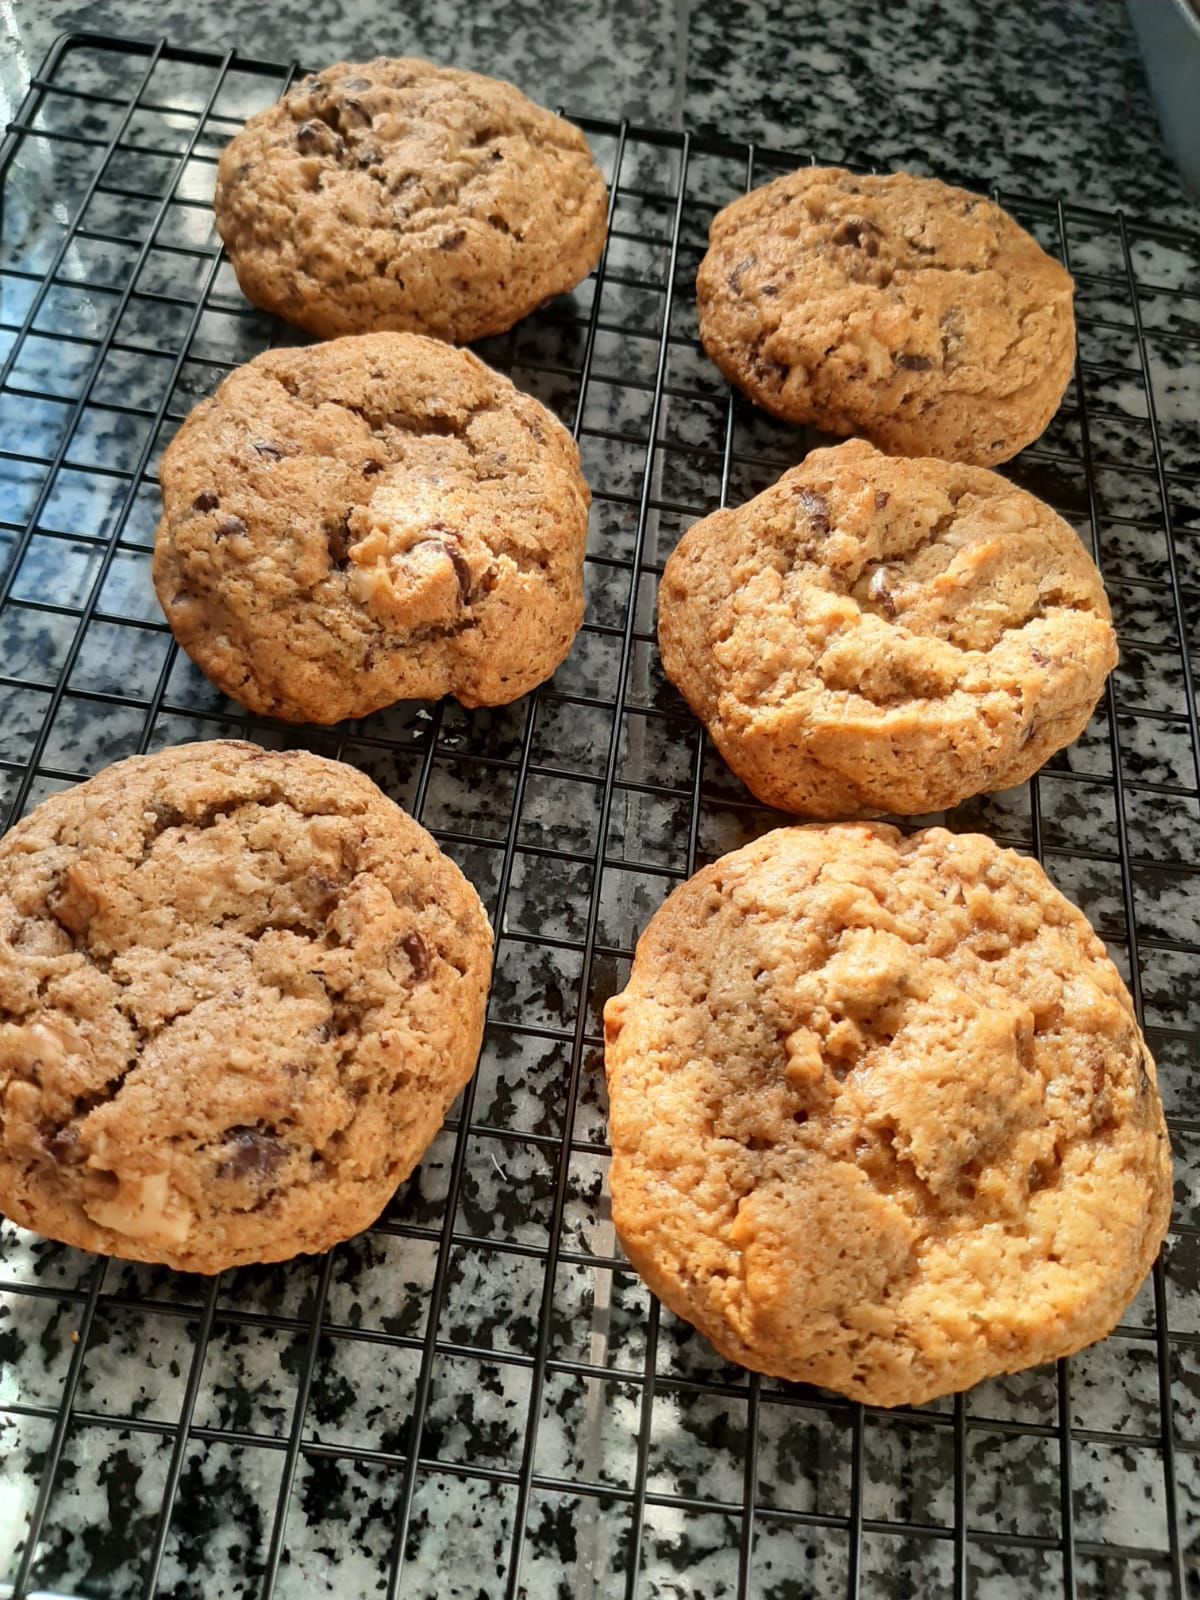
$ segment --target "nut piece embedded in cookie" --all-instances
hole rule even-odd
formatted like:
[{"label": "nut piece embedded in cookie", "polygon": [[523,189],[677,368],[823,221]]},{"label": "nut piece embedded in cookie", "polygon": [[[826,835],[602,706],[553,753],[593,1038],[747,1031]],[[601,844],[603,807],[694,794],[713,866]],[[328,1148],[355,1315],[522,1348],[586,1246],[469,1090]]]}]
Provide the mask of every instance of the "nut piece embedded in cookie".
[{"label": "nut piece embedded in cookie", "polygon": [[290,720],[326,723],[367,714],[398,700],[454,696],[468,706],[510,703],[551,675],[567,654],[583,617],[583,564],[589,497],[574,440],[547,410],[470,354],[419,335],[379,333],[264,354],[234,372],[188,418],[166,451],[160,470],[164,510],[155,539],[154,578],[161,604],[182,647],[223,691],[252,710]]},{"label": "nut piece embedded in cookie", "polygon": [[782,809],[822,819],[944,810],[977,793],[1017,786],[1084,730],[1118,654],[1101,577],[1074,531],[1047,506],[994,472],[935,460],[887,457],[860,440],[817,451],[746,505],[710,515],[690,528],[667,562],[659,590],[659,643],[665,670],[708,729],[725,760],[759,799]]},{"label": "nut piece embedded in cookie", "polygon": [[420,1158],[476,1063],[490,971],[491,931],[474,889],[428,835],[356,769],[304,753],[220,740],[124,761],[44,802],[0,841],[0,1210],[13,1221],[71,1245],[201,1273],[323,1249],[369,1225]]},{"label": "nut piece embedded in cookie", "polygon": [[1033,862],[980,837],[933,829],[907,838],[878,823],[780,829],[714,863],[672,893],[639,940],[628,987],[605,1007],[613,1221],[632,1265],[670,1309],[696,1326],[727,1359],[780,1378],[823,1385],[869,1405],[917,1405],[996,1375],[1064,1357],[1110,1332],[1148,1273],[1168,1225],[1172,1195],[1169,1145],[1153,1066],[1127,993],[1099,938]]},{"label": "nut piece embedded in cookie", "polygon": [[336,64],[297,83],[278,104],[255,115],[221,153],[214,204],[217,223],[243,292],[251,301],[322,338],[381,329],[425,333],[461,344],[504,331],[541,304],[582,280],[599,259],[606,233],[606,184],[578,128],[532,102],[507,82],[418,60],[380,57],[360,65]]},{"label": "nut piece embedded in cookie", "polygon": [[859,177],[839,168],[802,168],[737,199],[714,218],[697,282],[700,333],[706,352],[727,377],[773,415],[840,435],[863,434],[888,452],[988,465],[1007,460],[1042,433],[1062,398],[1071,375],[1075,348],[1071,277],[1011,217],[986,198],[908,173]]}]

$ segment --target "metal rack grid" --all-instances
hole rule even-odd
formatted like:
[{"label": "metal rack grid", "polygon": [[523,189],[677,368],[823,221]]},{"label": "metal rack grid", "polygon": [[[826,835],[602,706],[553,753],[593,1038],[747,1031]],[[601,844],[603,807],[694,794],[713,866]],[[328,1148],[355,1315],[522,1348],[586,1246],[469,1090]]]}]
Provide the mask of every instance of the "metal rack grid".
[{"label": "metal rack grid", "polygon": [[0,1391],[12,1551],[0,1548],[0,1594],[205,1595],[218,1568],[228,1595],[332,1593],[645,1596],[1200,1595],[1200,1212],[1187,1180],[1200,1156],[1200,947],[1194,930],[1200,746],[1191,658],[1200,630],[1200,449],[1194,427],[1200,347],[1200,239],[1054,200],[997,195],[1077,275],[1080,357],[1072,389],[1045,437],[1006,469],[1065,513],[1099,558],[1122,636],[1123,661],[1087,735],[1023,790],[967,803],[946,820],[1034,852],[1099,927],[1126,975],[1160,1065],[1181,1181],[1169,1249],[1115,1336],[1094,1352],[915,1411],[878,1411],[730,1368],[647,1295],[620,1257],[605,1206],[600,1007],[623,982],[636,933],[665,894],[697,865],[776,823],[715,760],[657,666],[652,593],[665,556],[691,519],[763,488],[811,442],[734,398],[699,350],[691,288],[710,215],[738,191],[810,157],[581,117],[610,181],[610,244],[590,281],[480,351],[574,427],[593,492],[588,619],[571,659],[548,685],[502,713],[408,705],[332,731],[273,726],[220,699],[176,651],[147,586],[156,460],[174,425],[235,364],[289,333],[242,302],[210,224],[215,154],[248,113],[282,92],[295,67],[80,33],[57,43],[0,150],[0,817],[127,754],[229,733],[311,748],[361,765],[431,829],[479,885],[500,937],[483,1062],[425,1163],[368,1235],[319,1259],[203,1280],[94,1259],[5,1230],[0,1258],[0,1347],[16,1379]]}]

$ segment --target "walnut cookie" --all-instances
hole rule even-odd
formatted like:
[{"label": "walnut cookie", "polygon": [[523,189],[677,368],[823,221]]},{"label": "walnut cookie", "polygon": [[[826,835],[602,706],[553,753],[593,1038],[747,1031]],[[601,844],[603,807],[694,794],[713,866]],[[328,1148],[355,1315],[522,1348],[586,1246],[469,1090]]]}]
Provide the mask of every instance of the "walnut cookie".
[{"label": "walnut cookie", "polygon": [[697,281],[700,333],[706,351],[727,378],[774,415],[840,435],[861,434],[891,453],[990,465],[1006,460],[1042,433],[1058,406],[1071,376],[1075,346],[1071,277],[1010,216],[982,196],[904,173],[861,178],[839,168],[807,168],[781,177],[735,201],[715,217]]},{"label": "walnut cookie", "polygon": [[491,931],[476,892],[428,834],[355,769],[309,754],[220,740],[122,761],[74,789],[53,795],[0,840],[0,1208],[12,1221],[74,1246],[203,1273],[325,1249],[371,1224],[422,1155],[476,1063],[490,973]]},{"label": "walnut cookie", "polygon": [[1102,580],[1075,532],[1045,504],[991,471],[939,461],[886,457],[861,440],[817,451],[746,505],[712,514],[690,528],[666,563],[659,591],[659,642],[664,669],[708,728],[723,758],[761,801],[785,810],[820,818],[941,811],[979,792],[1017,786],[1083,731],[1118,655]]},{"label": "walnut cookie", "polygon": [[613,1220],[630,1261],[664,1304],[698,1328],[728,1360],[787,1379],[820,1384],[867,1404],[917,1405],[985,1379],[1067,1355],[1108,1334],[1148,1273],[1170,1220],[1171,1158],[1154,1068],[1120,977],[1084,917],[1051,885],[1038,865],[981,837],[931,830],[906,838],[885,825],[845,824],[781,829],[710,865],[669,896],[640,939],[628,987],[605,1008]]},{"label": "walnut cookie", "polygon": [[163,505],[154,554],[154,582],[164,610],[182,647],[223,691],[256,712],[321,724],[364,715],[398,700],[455,695],[466,706],[510,703],[549,676],[566,656],[583,617],[582,575],[589,495],[571,436],[546,409],[467,352],[416,335],[383,333],[266,352],[227,377],[214,396],[196,406],[166,451],[160,469]]},{"label": "walnut cookie", "polygon": [[339,63],[299,82],[278,104],[253,116],[221,155],[214,203],[217,225],[244,293],[252,302],[322,338],[381,329],[419,332],[462,343],[504,331],[547,299],[578,284],[598,261],[606,234],[606,185],[581,132],[502,81],[417,60],[381,58],[362,64]]}]

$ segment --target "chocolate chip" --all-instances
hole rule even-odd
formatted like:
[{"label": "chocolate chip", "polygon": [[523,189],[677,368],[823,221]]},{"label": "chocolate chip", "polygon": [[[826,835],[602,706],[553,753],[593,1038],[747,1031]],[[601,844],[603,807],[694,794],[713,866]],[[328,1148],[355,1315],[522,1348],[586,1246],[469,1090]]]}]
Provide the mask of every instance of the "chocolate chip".
[{"label": "chocolate chip", "polygon": [[806,487],[799,490],[799,506],[808,516],[814,532],[819,536],[823,536],[829,532],[828,500],[824,494]]},{"label": "chocolate chip", "polygon": [[762,382],[772,382],[777,386],[782,385],[789,375],[789,368],[784,364],[779,362],[760,359],[754,360],[753,369],[755,374]]},{"label": "chocolate chip", "polygon": [[309,120],[300,124],[296,133],[297,142],[301,150],[307,152],[319,151],[325,153],[339,152],[342,147],[342,140],[323,122],[316,120]]},{"label": "chocolate chip", "polygon": [[348,564],[348,552],[350,540],[350,532],[347,520],[343,519],[339,525],[327,531],[327,541],[331,565],[339,569],[344,569]]},{"label": "chocolate chip", "polygon": [[64,1165],[77,1165],[83,1161],[84,1154],[79,1145],[79,1132],[75,1125],[68,1125],[57,1130],[45,1143],[46,1150],[57,1163]]},{"label": "chocolate chip", "polygon": [[750,254],[738,263],[728,275],[728,281],[731,288],[735,293],[741,293],[741,280],[745,273],[756,264],[756,254]]},{"label": "chocolate chip", "polygon": [[214,492],[205,491],[196,496],[192,503],[192,510],[203,513],[219,508],[219,498]]},{"label": "chocolate chip", "polygon": [[238,1125],[228,1129],[224,1143],[229,1155],[216,1167],[217,1178],[253,1179],[262,1180],[271,1176],[281,1164],[287,1152],[285,1147],[277,1137],[258,1128]]},{"label": "chocolate chip", "polygon": [[363,476],[370,477],[378,474],[384,470],[384,464],[374,459],[365,461],[362,465],[360,470]]},{"label": "chocolate chip", "polygon": [[437,247],[439,251],[452,251],[458,249],[466,238],[465,230],[458,229],[442,238]]},{"label": "chocolate chip", "polygon": [[468,563],[458,550],[448,544],[445,548],[452,564],[458,581],[461,603],[466,605],[469,600],[472,582],[472,575]]},{"label": "chocolate chip", "polygon": [[894,592],[889,583],[890,575],[887,568],[879,567],[868,582],[868,596],[890,617],[895,617],[897,608],[895,603]]},{"label": "chocolate chip", "polygon": [[246,525],[243,520],[236,516],[226,516],[218,525],[214,531],[214,539],[218,540],[228,537],[246,534]]},{"label": "chocolate chip", "polygon": [[900,353],[893,358],[896,366],[908,371],[921,372],[931,370],[933,366],[932,360],[924,356],[905,353]]},{"label": "chocolate chip", "polygon": [[282,459],[284,452],[280,447],[268,441],[255,441],[252,446],[254,451],[265,458],[277,460]]},{"label": "chocolate chip", "polygon": [[337,113],[339,125],[344,128],[362,127],[370,125],[372,118],[370,113],[366,111],[361,102],[351,96],[346,96],[338,104]]},{"label": "chocolate chip", "polygon": [[400,941],[400,946],[410,963],[415,981],[423,981],[428,975],[431,969],[428,950],[422,938],[417,932],[413,931],[403,936]]},{"label": "chocolate chip", "polygon": [[890,494],[885,491],[876,491],[874,499],[875,509],[878,511],[883,510],[888,505],[890,498]]},{"label": "chocolate chip", "polygon": [[498,149],[493,149],[490,153],[490,160],[493,162],[498,162],[504,160],[503,152]]},{"label": "chocolate chip", "polygon": [[351,76],[342,80],[340,87],[344,90],[358,92],[369,89],[371,85],[370,81],[360,76]]},{"label": "chocolate chip", "polygon": [[869,258],[877,258],[879,251],[879,233],[875,225],[866,219],[855,216],[844,218],[832,236],[835,244],[862,250]]},{"label": "chocolate chip", "polygon": [[772,283],[767,283],[760,286],[759,292],[764,297],[774,297],[778,295],[779,291],[778,286]]}]

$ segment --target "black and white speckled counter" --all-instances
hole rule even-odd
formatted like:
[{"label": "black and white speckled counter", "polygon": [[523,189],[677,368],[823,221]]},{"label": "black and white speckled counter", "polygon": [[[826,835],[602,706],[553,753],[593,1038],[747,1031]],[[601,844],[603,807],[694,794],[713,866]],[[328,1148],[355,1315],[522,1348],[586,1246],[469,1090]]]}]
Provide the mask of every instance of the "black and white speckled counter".
[{"label": "black and white speckled counter", "polygon": [[598,116],[619,115],[810,152],[823,159],[848,157],[1125,210],[1160,223],[1197,227],[1200,210],[1165,153],[1122,0],[911,0],[890,7],[870,0],[683,0],[644,6],[632,0],[559,0],[552,8],[529,0],[421,0],[390,12],[372,0],[287,0],[283,5],[237,0],[208,5],[176,0],[107,0],[84,6],[65,0],[27,0],[7,15],[11,52],[5,87],[13,102],[59,32],[75,28],[168,37],[177,44],[239,49],[271,60],[297,55],[305,66],[378,53],[409,53],[510,78],[540,102]]}]

